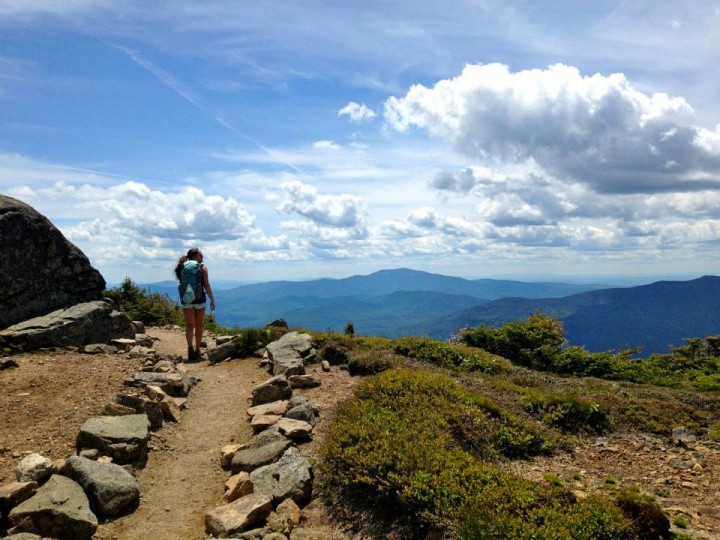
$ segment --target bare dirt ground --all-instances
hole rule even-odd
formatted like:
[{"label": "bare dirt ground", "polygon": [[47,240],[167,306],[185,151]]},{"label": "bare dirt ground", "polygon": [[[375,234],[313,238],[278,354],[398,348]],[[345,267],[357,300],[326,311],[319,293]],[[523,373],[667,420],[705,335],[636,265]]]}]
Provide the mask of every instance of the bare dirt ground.
[{"label": "bare dirt ground", "polygon": [[[204,539],[204,513],[218,504],[228,473],[220,468],[220,448],[231,443],[248,441],[252,434],[246,413],[253,386],[270,376],[258,366],[258,359],[244,359],[211,366],[206,361],[184,365],[188,371],[202,380],[191,392],[179,424],[167,423],[152,436],[150,455],[146,467],[136,473],[141,490],[141,504],[133,514],[100,525],[94,538],[101,540],[137,540],[151,538],[155,540]],[[15,480],[14,471],[19,460],[30,452],[38,452],[52,459],[66,458],[74,453],[76,436],[82,423],[89,417],[100,415],[104,404],[112,402],[123,387],[123,379],[141,367],[141,362],[122,355],[90,355],[59,351],[13,356],[20,368],[0,372],[0,485]],[[302,391],[316,403],[321,413],[318,428],[329,421],[331,409],[344,389],[356,384],[346,372],[338,370],[323,377],[324,388]],[[347,538],[340,529],[332,526],[320,502],[313,502],[305,510],[306,521],[301,525],[321,530],[325,538]],[[148,334],[159,339],[154,348],[160,352],[182,354],[187,350],[184,335],[180,330],[148,329]],[[318,438],[300,451],[311,453],[318,443]]]},{"label": "bare dirt ground", "polygon": [[[218,504],[228,473],[219,467],[219,449],[226,444],[246,441],[252,436],[246,413],[253,386],[269,377],[258,365],[257,359],[233,360],[212,366],[205,361],[184,366],[202,380],[191,392],[179,424],[167,423],[151,437],[152,450],[146,468],[136,473],[141,489],[141,504],[135,513],[100,525],[95,537],[100,540],[170,539],[205,539],[203,514]],[[589,494],[596,492],[610,493],[622,486],[637,484],[643,492],[654,496],[672,519],[685,518],[689,527],[675,530],[696,539],[720,539],[720,447],[700,443],[684,450],[663,440],[634,434],[618,434],[599,441],[595,438],[579,440],[572,453],[505,464],[506,469],[527,478],[546,483],[549,473],[559,478],[568,488]],[[116,394],[123,389],[123,379],[140,368],[141,361],[122,355],[89,355],[65,351],[43,352],[12,357],[21,367],[0,372],[0,485],[14,481],[15,466],[27,453],[38,452],[55,460],[75,454],[75,437],[85,419],[100,414],[104,405],[115,401]],[[313,460],[337,401],[349,395],[361,379],[335,367],[330,373],[322,373],[316,365],[308,370],[323,382],[319,388],[299,391],[319,406],[320,414],[313,441],[300,449]],[[306,520],[301,526],[321,530],[323,538],[338,540],[356,538],[332,522],[321,500],[315,499],[303,512]],[[156,350],[182,355],[186,349],[183,331],[152,328],[147,333],[158,339]]]}]

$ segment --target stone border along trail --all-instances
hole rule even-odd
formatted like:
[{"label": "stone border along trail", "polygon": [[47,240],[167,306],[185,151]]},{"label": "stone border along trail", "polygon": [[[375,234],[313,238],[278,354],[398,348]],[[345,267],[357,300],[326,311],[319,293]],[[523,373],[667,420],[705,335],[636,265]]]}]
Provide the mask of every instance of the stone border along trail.
[{"label": "stone border along trail", "polygon": [[[180,424],[166,422],[162,428],[151,435],[151,449],[146,467],[135,474],[141,488],[141,504],[134,513],[99,526],[94,538],[101,540],[124,540],[153,538],[154,540],[199,539],[209,538],[205,532],[204,517],[206,511],[216,506],[222,495],[222,487],[228,475],[218,466],[220,448],[234,441],[241,442],[251,439],[252,431],[247,421],[248,400],[254,385],[268,376],[254,360],[237,360],[210,366],[206,361],[195,364],[186,364],[187,372],[199,378],[200,382],[189,394],[186,409],[181,412]],[[159,353],[186,354],[187,347],[183,332],[154,328],[149,330],[150,335],[159,339],[154,347]]]},{"label": "stone border along trail", "polygon": [[[299,419],[291,419],[293,414],[304,416],[309,406],[314,412],[313,417],[323,410],[316,427],[326,427],[338,399],[349,392],[358,381],[342,369],[331,369],[328,363],[310,369],[316,373],[322,372],[323,383],[312,375],[305,374],[304,362],[315,354],[309,336],[291,332],[267,348],[274,346],[272,371],[282,374],[273,378],[257,358],[239,359],[212,364],[206,361],[185,365],[188,374],[198,378],[199,382],[188,395],[188,400],[177,424],[165,422],[161,430],[151,433],[150,450],[146,467],[136,473],[141,495],[140,507],[133,513],[99,526],[93,538],[99,540],[137,540],[149,538],[156,540],[199,540],[211,537],[207,531],[211,520],[218,535],[232,534],[232,530],[245,531],[241,537],[256,540],[264,538],[300,540],[347,540],[351,537],[332,524],[322,503],[312,497],[312,464],[307,458],[313,454],[322,438],[321,431],[308,438],[313,426]],[[256,494],[245,497],[238,491],[228,500],[229,469],[244,468],[235,460],[236,451],[247,446],[269,448],[256,436],[264,428],[253,424],[262,414],[249,418],[251,405],[268,404],[275,399],[278,385],[293,396],[288,403],[298,402],[306,404],[274,418],[278,425],[266,431],[278,431],[291,448],[266,466],[247,463],[251,484],[255,484]],[[160,354],[182,354],[187,350],[183,331],[154,328],[149,333],[156,341],[153,348]],[[264,503],[264,511],[246,514],[238,510],[238,503],[251,504],[256,499]],[[221,458],[232,460],[232,467],[221,468]],[[271,499],[276,511],[269,514]],[[218,352],[226,348],[211,349],[219,359]],[[291,498],[303,506],[301,511]],[[231,478],[237,478],[248,473],[240,473]],[[292,387],[302,390],[293,393]]]}]

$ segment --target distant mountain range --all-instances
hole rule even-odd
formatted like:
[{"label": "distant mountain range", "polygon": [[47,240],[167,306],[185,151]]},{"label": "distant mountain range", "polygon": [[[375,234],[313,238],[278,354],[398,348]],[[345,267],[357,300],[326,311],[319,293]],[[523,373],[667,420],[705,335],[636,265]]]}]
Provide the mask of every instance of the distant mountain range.
[{"label": "distant mountain range", "polygon": [[[221,324],[242,327],[260,327],[275,319],[283,318],[292,326],[321,331],[331,330],[342,332],[347,321],[352,320],[357,334],[396,337],[407,335],[424,335],[445,340],[460,327],[494,324],[521,319],[534,312],[541,311],[562,320],[570,343],[595,351],[642,346],[644,354],[668,351],[669,345],[681,345],[683,338],[720,334],[720,277],[708,276],[688,281],[665,281],[636,287],[614,288],[599,284],[538,283],[485,279],[471,280],[406,269],[395,269],[341,279],[323,279],[308,281],[276,281],[215,290],[218,307],[214,314]],[[173,300],[177,295],[176,285],[170,281],[147,286],[151,292],[167,293]]]}]

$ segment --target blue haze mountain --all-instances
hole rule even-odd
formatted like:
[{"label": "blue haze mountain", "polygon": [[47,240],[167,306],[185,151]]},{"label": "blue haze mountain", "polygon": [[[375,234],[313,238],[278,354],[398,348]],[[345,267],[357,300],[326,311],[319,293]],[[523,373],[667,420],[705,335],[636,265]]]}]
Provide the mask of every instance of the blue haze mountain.
[{"label": "blue haze mountain", "polygon": [[407,329],[414,334],[425,334],[442,339],[459,327],[486,324],[493,325],[524,318],[534,312],[541,311],[562,321],[570,344],[584,346],[591,351],[616,350],[641,346],[643,356],[655,353],[669,352],[669,346],[683,345],[683,339],[720,334],[720,276],[704,276],[690,281],[662,281],[635,287],[603,289],[571,295],[563,298],[529,299],[525,298],[505,298],[463,310],[450,315],[429,320]]},{"label": "blue haze mountain", "polygon": [[[215,290],[218,306],[215,315],[220,324],[244,327],[262,326],[277,318],[284,318],[292,326],[322,331],[330,329],[340,331],[348,320],[353,320],[357,334],[393,337],[411,334],[415,326],[425,320],[450,315],[461,310],[485,304],[489,301],[509,296],[532,298],[557,297],[598,288],[602,285],[583,285],[560,283],[528,283],[519,281],[484,279],[472,280],[406,269],[393,269],[341,279],[322,279],[307,281],[277,281],[246,285],[226,290]],[[164,293],[176,301],[177,289],[174,281],[148,285],[150,292]]]}]

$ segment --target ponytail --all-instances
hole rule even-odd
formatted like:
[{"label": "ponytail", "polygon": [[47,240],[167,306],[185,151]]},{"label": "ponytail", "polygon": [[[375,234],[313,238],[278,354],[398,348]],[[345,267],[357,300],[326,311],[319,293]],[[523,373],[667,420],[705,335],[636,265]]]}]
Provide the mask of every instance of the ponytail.
[{"label": "ponytail", "polygon": [[183,267],[183,263],[187,261],[189,257],[185,256],[181,256],[183,257],[180,257],[176,266],[174,270],[175,275],[178,280],[182,279],[181,278]]}]

